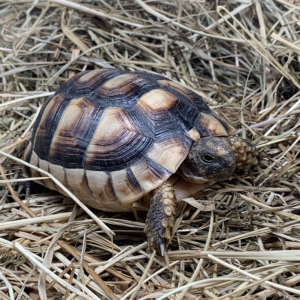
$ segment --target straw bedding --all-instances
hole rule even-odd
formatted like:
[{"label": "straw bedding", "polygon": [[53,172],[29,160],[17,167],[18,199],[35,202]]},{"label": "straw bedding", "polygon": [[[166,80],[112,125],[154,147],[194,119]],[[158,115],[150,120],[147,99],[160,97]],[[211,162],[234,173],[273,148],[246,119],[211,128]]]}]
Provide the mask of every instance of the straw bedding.
[{"label": "straw bedding", "polygon": [[[146,299],[300,299],[300,245],[299,120],[300,110],[299,77],[300,49],[299,45],[300,5],[293,0],[279,0],[183,1],[130,0],[32,1],[5,0],[0,2],[0,122],[0,183],[0,299]],[[203,97],[210,107],[238,129],[238,135],[255,143],[262,154],[260,167],[247,173],[235,173],[231,180],[216,184],[209,189],[180,203],[173,241],[169,248],[170,265],[148,252],[144,231],[146,214],[141,207],[135,205],[133,213],[107,213],[83,207],[71,193],[69,198],[50,191],[35,191],[27,200],[22,193],[18,196],[14,193],[14,183],[21,181],[22,155],[25,145],[30,138],[32,125],[43,102],[65,81],[79,71],[113,66],[127,70],[144,71],[163,75],[190,88]]]}]

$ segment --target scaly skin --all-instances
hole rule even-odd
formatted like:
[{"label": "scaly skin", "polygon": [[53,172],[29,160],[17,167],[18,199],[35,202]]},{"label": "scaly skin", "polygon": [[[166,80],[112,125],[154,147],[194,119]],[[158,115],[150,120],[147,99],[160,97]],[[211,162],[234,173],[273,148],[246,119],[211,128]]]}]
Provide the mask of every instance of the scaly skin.
[{"label": "scaly skin", "polygon": [[230,136],[229,139],[232,146],[232,148],[235,154],[236,164],[236,168],[247,172],[253,166],[258,165],[260,157],[260,155],[258,151],[254,145],[250,142],[244,139],[240,138],[236,136]]},{"label": "scaly skin", "polygon": [[156,250],[156,253],[161,256],[165,256],[165,251],[167,244],[171,243],[172,234],[172,230],[174,223],[176,208],[176,199],[174,191],[171,183],[167,181],[152,192],[151,197],[150,207],[147,218],[145,231],[147,235],[148,245],[150,251]]}]

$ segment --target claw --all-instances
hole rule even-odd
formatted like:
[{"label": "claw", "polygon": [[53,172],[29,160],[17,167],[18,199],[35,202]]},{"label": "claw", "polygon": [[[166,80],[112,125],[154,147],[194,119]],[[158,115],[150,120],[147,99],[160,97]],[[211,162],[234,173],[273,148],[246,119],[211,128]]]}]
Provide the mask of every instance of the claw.
[{"label": "claw", "polygon": [[165,255],[165,248],[163,244],[160,244],[160,255],[163,256]]},{"label": "claw", "polygon": [[174,191],[171,184],[168,181],[161,186],[156,189],[151,196],[151,201],[146,222],[146,226],[145,231],[147,235],[148,241],[148,246],[150,251],[156,250],[157,256],[164,257],[167,264],[169,264],[169,259],[166,250],[167,246],[171,241],[173,224],[174,222],[176,203],[176,199]]},{"label": "claw", "polygon": [[23,190],[25,189],[25,194],[26,200],[29,196],[31,191],[32,183],[31,181],[18,181],[13,183],[13,188],[18,191],[16,191],[17,195],[20,195]]},{"label": "claw", "polygon": [[28,187],[26,189],[25,199],[28,199],[30,194],[31,189],[32,188]]},{"label": "claw", "polygon": [[24,188],[24,185],[20,185],[17,192],[18,195],[21,193]]}]

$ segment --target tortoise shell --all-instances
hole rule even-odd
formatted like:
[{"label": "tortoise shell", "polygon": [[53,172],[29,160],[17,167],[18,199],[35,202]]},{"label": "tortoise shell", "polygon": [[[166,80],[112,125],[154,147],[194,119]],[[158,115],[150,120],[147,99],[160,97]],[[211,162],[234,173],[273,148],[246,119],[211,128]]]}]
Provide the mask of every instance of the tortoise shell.
[{"label": "tortoise shell", "polygon": [[[50,173],[83,202],[92,207],[108,211],[129,211],[133,203],[163,183],[175,172],[186,157],[193,142],[205,136],[227,136],[234,133],[234,129],[218,116],[212,112],[200,96],[186,88],[161,76],[138,72],[129,72],[117,69],[103,69],[79,73],[61,86],[54,95],[45,102],[35,123],[31,140],[25,151],[24,160]],[[38,181],[49,188],[63,193],[61,189],[49,179]],[[26,167],[24,171],[28,177],[42,177],[37,170]]]}]

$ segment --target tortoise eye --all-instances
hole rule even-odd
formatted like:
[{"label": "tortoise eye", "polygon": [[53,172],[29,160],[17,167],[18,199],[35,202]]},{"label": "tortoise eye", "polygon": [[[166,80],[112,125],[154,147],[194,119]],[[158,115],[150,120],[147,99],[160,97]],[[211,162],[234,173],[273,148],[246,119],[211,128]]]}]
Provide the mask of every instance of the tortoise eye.
[{"label": "tortoise eye", "polygon": [[206,163],[213,163],[215,159],[214,158],[212,155],[208,154],[204,154],[202,157],[202,160]]}]

